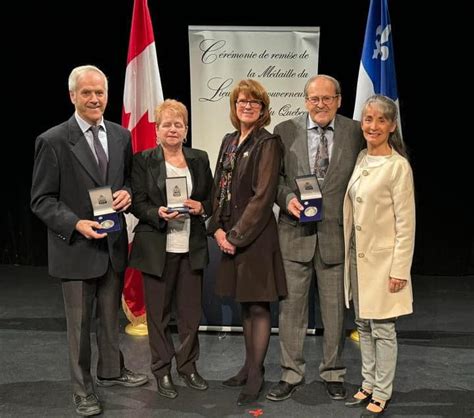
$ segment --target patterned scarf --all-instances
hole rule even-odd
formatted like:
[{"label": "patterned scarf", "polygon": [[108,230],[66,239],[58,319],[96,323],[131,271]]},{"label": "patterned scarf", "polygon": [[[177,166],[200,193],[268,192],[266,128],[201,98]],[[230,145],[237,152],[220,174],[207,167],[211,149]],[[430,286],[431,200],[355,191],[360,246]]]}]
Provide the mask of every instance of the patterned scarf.
[{"label": "patterned scarf", "polygon": [[230,206],[226,204],[231,200],[231,191],[232,175],[235,164],[237,149],[237,137],[228,144],[221,157],[220,163],[221,167],[221,176],[219,182],[220,189],[219,198],[219,206],[222,210],[223,207]]}]

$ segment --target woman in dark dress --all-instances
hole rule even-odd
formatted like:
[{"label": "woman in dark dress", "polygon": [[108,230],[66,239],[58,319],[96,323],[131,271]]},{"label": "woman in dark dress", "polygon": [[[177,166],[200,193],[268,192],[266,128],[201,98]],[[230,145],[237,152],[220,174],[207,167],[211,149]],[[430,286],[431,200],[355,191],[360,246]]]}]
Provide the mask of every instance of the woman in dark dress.
[{"label": "woman in dark dress", "polygon": [[222,383],[227,386],[244,386],[237,400],[238,405],[245,405],[256,401],[264,384],[264,361],[268,346],[271,329],[270,302],[287,295],[286,282],[279,244],[276,221],[272,208],[275,199],[283,148],[279,136],[270,133],[263,127],[270,124],[269,97],[262,84],[253,80],[243,80],[232,91],[230,97],[230,115],[232,124],[237,130],[224,136],[220,150],[215,175],[213,195],[213,214],[207,231],[214,236],[222,254],[217,276],[216,293],[221,296],[230,296],[240,303],[246,356],[244,365],[236,375]]}]

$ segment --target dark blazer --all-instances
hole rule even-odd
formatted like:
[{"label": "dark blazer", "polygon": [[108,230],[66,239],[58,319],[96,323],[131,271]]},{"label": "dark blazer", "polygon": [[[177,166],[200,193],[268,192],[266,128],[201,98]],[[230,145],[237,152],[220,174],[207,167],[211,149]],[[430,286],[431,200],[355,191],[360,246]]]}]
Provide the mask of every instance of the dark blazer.
[{"label": "dark blazer", "polygon": [[[99,240],[88,240],[74,229],[80,219],[93,219],[93,211],[88,189],[103,186],[95,158],[74,116],[69,120],[46,131],[36,139],[35,158],[31,195],[31,209],[48,227],[48,247],[49,273],[55,277],[79,280],[100,277],[107,271],[110,259],[115,272],[123,272],[126,267],[128,242],[123,214],[118,214],[122,228],[120,232],[109,233],[107,238]],[[107,182],[112,188],[113,192],[123,189],[130,191],[130,177],[132,156],[130,132],[119,125],[108,121],[104,121],[107,134],[109,160]]]},{"label": "dark blazer", "polygon": [[274,132],[281,136],[285,149],[283,174],[280,178],[278,189],[277,202],[280,207],[279,232],[282,254],[284,259],[300,262],[308,262],[313,259],[317,238],[322,259],[327,264],[338,264],[344,261],[343,215],[342,211],[344,194],[359,152],[365,144],[360,127],[360,123],[340,115],[336,115],[334,126],[334,135],[331,159],[326,176],[321,188],[323,196],[322,220],[314,223],[301,223],[287,212],[288,202],[298,194],[294,177],[310,174],[307,133],[307,122],[308,114],[306,113],[298,117],[282,122],[275,127]]},{"label": "dark blazer", "polygon": [[253,130],[236,152],[235,166],[232,173],[230,211],[230,219],[224,220],[220,217],[219,199],[222,168],[221,162],[223,154],[232,142],[238,139],[239,132],[230,133],[224,137],[220,150],[215,175],[213,206],[214,212],[208,226],[208,234],[213,234],[219,227],[226,231],[228,240],[237,247],[235,255],[222,254],[216,280],[216,293],[222,296],[233,296],[238,302],[275,301],[287,294],[286,283],[278,239],[277,227],[273,207],[275,200],[283,149],[279,136],[269,133],[265,128]]},{"label": "dark blazer", "polygon": [[[133,203],[131,211],[140,220],[134,230],[135,234],[130,257],[130,266],[146,273],[158,276],[162,275],[166,259],[167,222],[159,217],[158,210],[160,206],[166,206],[166,166],[162,148],[158,147],[135,154],[133,161],[132,180]],[[183,152],[192,177],[193,189],[190,198],[201,202],[208,217],[212,212],[211,201],[211,193],[213,180],[207,153],[200,150],[183,147]],[[191,215],[191,227],[189,247],[189,255],[191,268],[196,270],[204,268],[208,263],[209,259],[204,216]]]}]

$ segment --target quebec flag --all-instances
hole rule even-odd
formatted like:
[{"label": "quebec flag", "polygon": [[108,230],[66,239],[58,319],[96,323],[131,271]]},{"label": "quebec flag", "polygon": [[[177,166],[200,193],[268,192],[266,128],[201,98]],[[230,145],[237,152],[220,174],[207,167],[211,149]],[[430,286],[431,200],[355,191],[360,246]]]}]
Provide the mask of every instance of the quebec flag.
[{"label": "quebec flag", "polygon": [[[358,78],[353,120],[360,120],[363,105],[367,98],[375,94],[381,94],[389,97],[395,101],[399,105],[398,100],[393,45],[391,33],[391,26],[388,8],[387,0],[371,0],[370,5]],[[401,126],[399,122],[399,128],[401,131]]]}]

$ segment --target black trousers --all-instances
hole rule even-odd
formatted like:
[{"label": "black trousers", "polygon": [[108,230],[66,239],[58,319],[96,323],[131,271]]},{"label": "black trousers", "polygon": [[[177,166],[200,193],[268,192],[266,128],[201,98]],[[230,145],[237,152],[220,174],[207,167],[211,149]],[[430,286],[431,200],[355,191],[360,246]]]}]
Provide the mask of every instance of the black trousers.
[{"label": "black trousers", "polygon": [[[143,273],[143,278],[150,348],[151,352],[151,369],[156,379],[170,373],[172,358],[176,358],[177,372],[183,374],[189,374],[195,371],[195,363],[199,356],[198,330],[202,312],[202,270],[191,270],[188,253],[167,253],[165,266],[162,277]],[[176,308],[176,314],[179,339],[179,346],[175,349],[169,325],[173,304]]]}]

